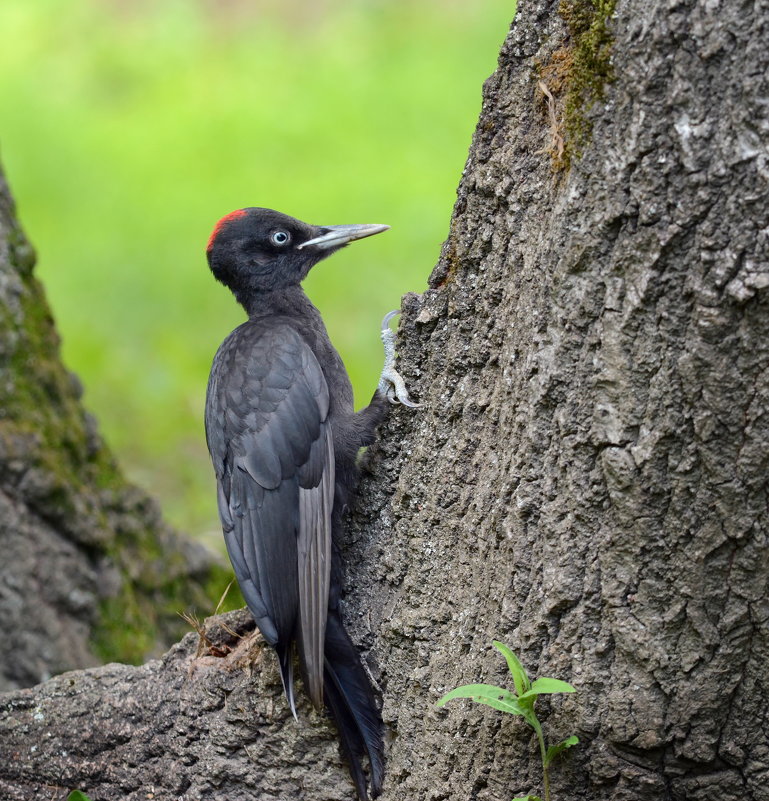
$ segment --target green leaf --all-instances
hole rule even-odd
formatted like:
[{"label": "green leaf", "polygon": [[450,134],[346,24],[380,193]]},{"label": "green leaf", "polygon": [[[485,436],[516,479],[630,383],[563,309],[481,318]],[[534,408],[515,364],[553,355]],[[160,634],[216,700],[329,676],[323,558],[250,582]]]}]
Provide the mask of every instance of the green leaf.
[{"label": "green leaf", "polygon": [[537,696],[524,694],[524,695],[517,698],[518,705],[521,709],[523,716],[529,724],[536,729],[538,725],[538,722],[534,708]]},{"label": "green leaf", "polygon": [[565,750],[579,743],[579,739],[576,735],[572,735],[556,745],[551,746],[547,749],[544,761],[544,767],[547,768],[556,757]]},{"label": "green leaf", "polygon": [[517,694],[520,696],[532,686],[525,670],[516,656],[509,647],[499,641],[494,640],[493,644],[504,656],[513,679]]},{"label": "green leaf", "polygon": [[557,679],[543,677],[535,680],[532,684],[530,688],[522,697],[529,697],[533,695],[561,693],[572,693],[576,691],[574,687],[568,683]]},{"label": "green leaf", "polygon": [[541,801],[541,797],[532,795],[526,795],[528,796],[514,798],[512,801]]},{"label": "green leaf", "polygon": [[458,687],[443,696],[436,705],[440,707],[450,700],[458,698],[466,698],[492,707],[501,711],[516,715],[525,715],[525,711],[519,704],[515,695],[504,689],[493,685],[481,684],[472,684]]},{"label": "green leaf", "polygon": [[73,790],[67,797],[67,801],[92,801],[89,797],[81,791],[77,790]]}]

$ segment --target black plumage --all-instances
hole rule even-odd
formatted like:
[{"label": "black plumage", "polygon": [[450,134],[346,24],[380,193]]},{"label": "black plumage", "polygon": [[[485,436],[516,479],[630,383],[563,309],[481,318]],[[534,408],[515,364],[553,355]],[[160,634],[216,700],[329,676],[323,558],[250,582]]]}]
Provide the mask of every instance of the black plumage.
[{"label": "black plumage", "polygon": [[329,339],[320,315],[299,285],[315,263],[351,241],[385,230],[387,226],[312,226],[269,209],[251,208],[233,212],[218,223],[208,245],[209,264],[215,277],[231,289],[248,314],[248,320],[229,335],[215,356],[208,387],[205,418],[207,440],[217,479],[219,510],[226,544],[241,590],[263,636],[276,649],[288,702],[295,714],[292,657],[295,642],[305,686],[316,708],[325,703],[337,723],[341,744],[360,798],[367,799],[367,784],[361,758],[368,755],[372,796],[380,794],[383,777],[382,724],[373,692],[358,654],[343,627],[339,610],[341,567],[334,539],[339,530],[343,509],[356,485],[356,452],[370,442],[387,405],[388,393],[379,386],[368,406],[355,414],[351,384],[341,360]]}]

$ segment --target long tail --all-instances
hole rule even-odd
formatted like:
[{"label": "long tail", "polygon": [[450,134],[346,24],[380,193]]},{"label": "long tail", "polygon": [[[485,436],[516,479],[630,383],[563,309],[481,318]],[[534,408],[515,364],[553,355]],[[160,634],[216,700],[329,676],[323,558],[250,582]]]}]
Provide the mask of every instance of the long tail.
[{"label": "long tail", "polygon": [[342,751],[349,765],[360,801],[368,801],[367,784],[362,762],[364,755],[368,756],[370,772],[371,796],[375,799],[381,792],[384,773],[382,722],[368,678],[362,666],[358,652],[344,629],[338,614],[335,610],[329,610],[326,631],[325,647],[324,700],[337,725]]}]

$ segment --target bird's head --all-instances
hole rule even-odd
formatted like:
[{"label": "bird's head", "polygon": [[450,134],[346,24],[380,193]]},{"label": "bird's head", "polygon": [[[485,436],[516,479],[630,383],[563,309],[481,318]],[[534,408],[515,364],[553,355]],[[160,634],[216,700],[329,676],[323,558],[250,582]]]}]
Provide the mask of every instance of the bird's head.
[{"label": "bird's head", "polygon": [[300,283],[316,263],[353,241],[387,230],[390,226],[375,224],[314,226],[273,210],[253,207],[234,211],[219,220],[212,233],[207,246],[208,263],[215,277],[232,290],[239,302],[244,303],[254,295],[287,288]]}]

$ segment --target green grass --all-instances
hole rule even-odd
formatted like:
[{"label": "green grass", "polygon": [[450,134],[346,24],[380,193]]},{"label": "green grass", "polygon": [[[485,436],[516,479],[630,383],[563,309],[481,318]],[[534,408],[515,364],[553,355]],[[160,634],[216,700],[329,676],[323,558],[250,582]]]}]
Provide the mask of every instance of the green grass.
[{"label": "green grass", "polygon": [[422,290],[447,231],[454,195],[480,106],[481,82],[492,72],[514,8],[510,2],[348,2],[308,3],[98,2],[94,0],[5,0],[0,6],[0,152],[26,228],[40,255],[39,268],[62,333],[65,362],[84,379],[87,402],[130,475],[160,497],[170,521],[200,536],[219,528],[201,421],[208,367],[217,345],[243,317],[226,290],[211,280],[203,250],[214,222],[227,211],[247,205],[266,205],[316,223],[387,222],[394,230],[355,245],[319,266],[307,284],[352,375],[359,405],[366,402],[376,382],[381,359],[377,328],[382,314],[398,306],[401,293]]}]

